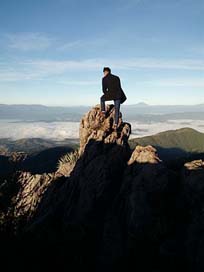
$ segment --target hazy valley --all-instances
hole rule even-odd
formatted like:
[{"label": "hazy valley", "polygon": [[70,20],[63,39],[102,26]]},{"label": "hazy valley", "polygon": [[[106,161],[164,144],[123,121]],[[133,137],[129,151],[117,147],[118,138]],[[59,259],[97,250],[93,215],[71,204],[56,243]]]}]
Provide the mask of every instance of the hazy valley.
[{"label": "hazy valley", "polygon": [[[79,123],[82,116],[91,108],[87,106],[71,107],[49,107],[38,105],[0,105],[0,138],[4,138],[14,140],[18,140],[24,138],[39,138],[57,141],[62,141],[70,139],[75,139],[79,142]],[[131,122],[132,130],[131,138],[138,137],[142,137],[158,133],[163,131],[177,129],[185,127],[189,127],[204,133],[204,105],[186,106],[151,106],[143,103],[139,103],[135,105],[122,105],[121,110],[124,121]]]}]

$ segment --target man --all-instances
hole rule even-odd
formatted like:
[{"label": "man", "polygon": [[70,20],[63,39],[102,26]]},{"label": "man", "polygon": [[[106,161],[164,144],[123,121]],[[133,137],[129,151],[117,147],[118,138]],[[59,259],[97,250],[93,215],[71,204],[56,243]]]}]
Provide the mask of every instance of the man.
[{"label": "man", "polygon": [[105,116],[106,113],[105,108],[105,101],[114,100],[115,112],[115,121],[114,126],[115,130],[118,126],[120,109],[120,104],[121,104],[127,99],[123,91],[121,86],[120,79],[118,76],[114,75],[111,73],[111,69],[108,67],[104,67],[103,70],[104,76],[102,79],[102,90],[104,94],[105,95],[102,95],[100,100],[101,104],[101,115]]}]

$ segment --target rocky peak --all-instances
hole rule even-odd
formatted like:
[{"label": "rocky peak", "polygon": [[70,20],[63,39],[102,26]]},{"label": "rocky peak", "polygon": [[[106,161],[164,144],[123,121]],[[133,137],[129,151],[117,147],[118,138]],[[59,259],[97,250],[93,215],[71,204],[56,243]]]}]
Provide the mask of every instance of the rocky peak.
[{"label": "rocky peak", "polygon": [[[204,205],[204,162],[200,160],[185,164],[184,171],[180,169],[176,172],[160,161],[156,148],[149,146],[138,146],[132,151],[128,144],[128,139],[131,132],[131,125],[122,121],[122,114],[120,114],[118,130],[113,130],[114,112],[114,105],[107,105],[106,117],[100,114],[100,105],[96,105],[82,118],[79,129],[80,139],[80,146],[79,150],[61,159],[60,167],[56,172],[32,175],[26,172],[17,172],[14,180],[3,183],[0,187],[0,219],[3,218],[1,206],[6,203],[14,203],[14,207],[8,207],[10,219],[16,223],[17,236],[19,231],[21,239],[25,235],[26,241],[23,252],[11,244],[6,256],[15,258],[30,257],[32,263],[37,269],[42,260],[46,268],[49,266],[55,270],[67,271],[74,264],[74,271],[85,269],[92,271],[125,271],[136,270],[141,266],[143,271],[172,271],[180,268],[190,272],[195,271],[203,271],[204,263],[202,256],[204,251],[204,219],[203,215]],[[2,195],[10,192],[10,199],[6,202]],[[19,185],[12,189],[14,182]],[[45,259],[45,252],[49,257]],[[6,260],[6,264],[11,263]]]},{"label": "rocky peak", "polygon": [[[20,189],[16,196],[14,213],[15,217],[22,216],[31,217],[37,208],[44,194],[51,183],[55,182],[63,176],[65,177],[69,177],[73,171],[78,174],[80,170],[74,169],[77,162],[83,154],[90,141],[99,142],[103,144],[115,144],[117,146],[128,146],[128,139],[131,132],[131,125],[122,121],[122,115],[120,112],[119,126],[117,130],[113,130],[114,110],[114,105],[107,105],[107,112],[105,117],[100,116],[100,106],[96,105],[82,118],[79,129],[80,139],[80,149],[70,153],[64,156],[60,159],[57,171],[54,173],[32,174],[29,172],[18,171],[15,175],[15,179],[17,182]],[[92,147],[88,148],[89,152],[89,157],[96,153],[95,157],[101,154],[98,151],[98,146],[92,145]],[[20,158],[24,158],[22,153],[12,153],[11,159],[16,161]],[[120,150],[116,148],[114,152],[110,152],[111,160],[114,160],[114,158]],[[84,168],[84,161],[83,159],[78,163],[77,167]],[[94,168],[94,161],[93,166]]]},{"label": "rocky peak", "polygon": [[101,116],[100,105],[97,105],[91,109],[87,114],[85,114],[81,120],[80,125],[79,133],[80,139],[80,146],[79,153],[82,154],[86,145],[90,139],[97,141],[101,141],[105,143],[116,143],[119,145],[127,144],[129,136],[131,132],[131,126],[129,123],[123,122],[122,118],[122,114],[120,112],[119,122],[119,126],[117,130],[114,130],[113,126],[114,122],[115,109],[113,105],[106,105],[106,116]]}]

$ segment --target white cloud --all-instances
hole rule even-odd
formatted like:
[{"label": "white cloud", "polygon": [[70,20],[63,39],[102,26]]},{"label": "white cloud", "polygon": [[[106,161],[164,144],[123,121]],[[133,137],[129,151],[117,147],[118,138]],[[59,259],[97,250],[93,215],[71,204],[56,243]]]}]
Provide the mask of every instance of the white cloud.
[{"label": "white cloud", "polygon": [[64,51],[68,50],[72,48],[75,48],[81,46],[83,43],[83,41],[79,40],[75,40],[77,41],[72,41],[65,43],[57,48],[59,50]]},{"label": "white cloud", "polygon": [[21,61],[10,63],[6,65],[0,62],[0,82],[22,81],[27,80],[40,80],[49,77],[62,75],[68,71],[76,71],[80,70],[83,71],[101,69],[102,65],[96,60],[84,60],[80,61],[70,60],[65,61],[45,60],[28,60],[24,61]]},{"label": "white cloud", "polygon": [[17,49],[23,51],[29,51],[46,49],[51,46],[54,40],[54,39],[45,35],[41,33],[35,33],[23,32],[21,33],[10,33],[5,35],[8,41],[8,47],[12,48],[13,49]]},{"label": "white cloud", "polygon": [[35,79],[36,77],[34,73],[28,73],[28,74],[24,72],[20,71],[4,70],[6,71],[1,71],[0,74],[0,82],[11,82],[22,81]]},{"label": "white cloud", "polygon": [[201,46],[194,47],[188,50],[189,51],[194,53],[203,55],[204,53],[204,46],[203,45],[199,45]]},{"label": "white cloud", "polygon": [[[12,63],[0,63],[0,81],[5,82],[13,81],[32,80],[40,80],[49,77],[62,75],[70,71],[72,72],[77,71],[87,72],[88,71],[98,71],[102,69],[102,67],[108,64],[111,67],[118,70],[147,70],[145,69],[153,70],[157,70],[161,69],[166,70],[179,70],[200,71],[204,71],[204,60],[184,59],[177,59],[173,60],[163,59],[145,58],[117,59],[93,58],[95,59],[73,60],[47,60],[41,59],[20,61],[16,61]],[[182,84],[182,82],[171,82],[170,80],[169,84]],[[195,84],[195,80],[193,79]]]},{"label": "white cloud", "polygon": [[57,83],[65,85],[77,85],[82,86],[87,85],[91,86],[89,85],[98,85],[99,83],[98,81],[86,80],[87,81],[83,80],[76,81],[70,80],[61,80],[57,82]]},{"label": "white cloud", "polygon": [[0,34],[1,42],[9,48],[26,52],[27,51],[41,51],[46,49],[52,47],[53,50],[58,51],[64,51],[72,49],[83,48],[83,49],[91,47],[102,46],[102,47],[106,45],[107,43],[107,38],[98,37],[94,38],[91,37],[83,40],[82,39],[74,40],[63,41],[45,33],[33,32],[18,32],[16,33],[8,33]]},{"label": "white cloud", "polygon": [[204,60],[184,59],[180,59],[175,60],[146,58],[116,59],[108,59],[98,58],[96,59],[72,60],[64,60],[60,61],[50,60],[36,60],[25,63],[25,65],[32,65],[41,69],[41,70],[45,70],[49,72],[58,72],[60,73],[66,70],[72,69],[77,70],[83,70],[87,69],[92,70],[100,68],[105,64],[109,63],[112,68],[116,68],[121,70],[124,69],[171,69],[176,70],[174,69],[185,70],[193,70],[204,71]]},{"label": "white cloud", "polygon": [[202,78],[189,78],[190,77],[186,78],[168,79],[154,80],[150,81],[140,82],[140,84],[147,85],[163,87],[191,87],[200,88],[204,88],[204,79]]},{"label": "white cloud", "polygon": [[79,136],[79,123],[77,122],[56,122],[48,123],[44,122],[26,123],[16,123],[6,122],[2,120],[0,120],[0,138],[10,138],[14,139],[29,138],[42,138],[62,140],[68,138],[78,138]]},{"label": "white cloud", "polygon": [[102,38],[98,37],[96,38],[91,38],[84,40],[82,40],[70,41],[61,45],[57,47],[57,50],[62,51],[64,51],[69,50],[74,48],[75,49],[93,48],[98,47],[104,47],[108,42],[107,38]]},{"label": "white cloud", "polygon": [[[50,139],[61,140],[69,138],[79,138],[79,122],[54,122],[48,123],[44,122],[24,123],[25,122],[15,123],[9,122],[4,120],[0,120],[0,138],[10,138],[14,139],[29,138],[41,138]],[[131,121],[132,130],[133,132],[129,138],[141,137],[155,134],[164,131],[177,129],[185,127],[190,127],[202,132],[204,132],[204,120],[186,120],[171,120],[164,122],[157,122],[143,123],[135,121]]]},{"label": "white cloud", "polygon": [[134,69],[132,68],[141,69],[159,69],[188,70],[204,70],[204,64],[203,60],[185,59],[173,59],[167,60],[169,59],[163,59],[143,58],[137,58],[139,59],[121,60],[117,61],[115,64],[124,69]]}]

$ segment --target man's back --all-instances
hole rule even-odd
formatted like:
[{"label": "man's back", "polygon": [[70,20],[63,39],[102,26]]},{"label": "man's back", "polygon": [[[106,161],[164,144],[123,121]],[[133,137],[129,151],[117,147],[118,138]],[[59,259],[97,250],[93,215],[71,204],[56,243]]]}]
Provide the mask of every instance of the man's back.
[{"label": "man's back", "polygon": [[106,97],[111,99],[109,100],[120,99],[121,97],[121,90],[122,90],[120,82],[120,78],[117,76],[110,73],[104,77],[102,81],[103,91]]}]

